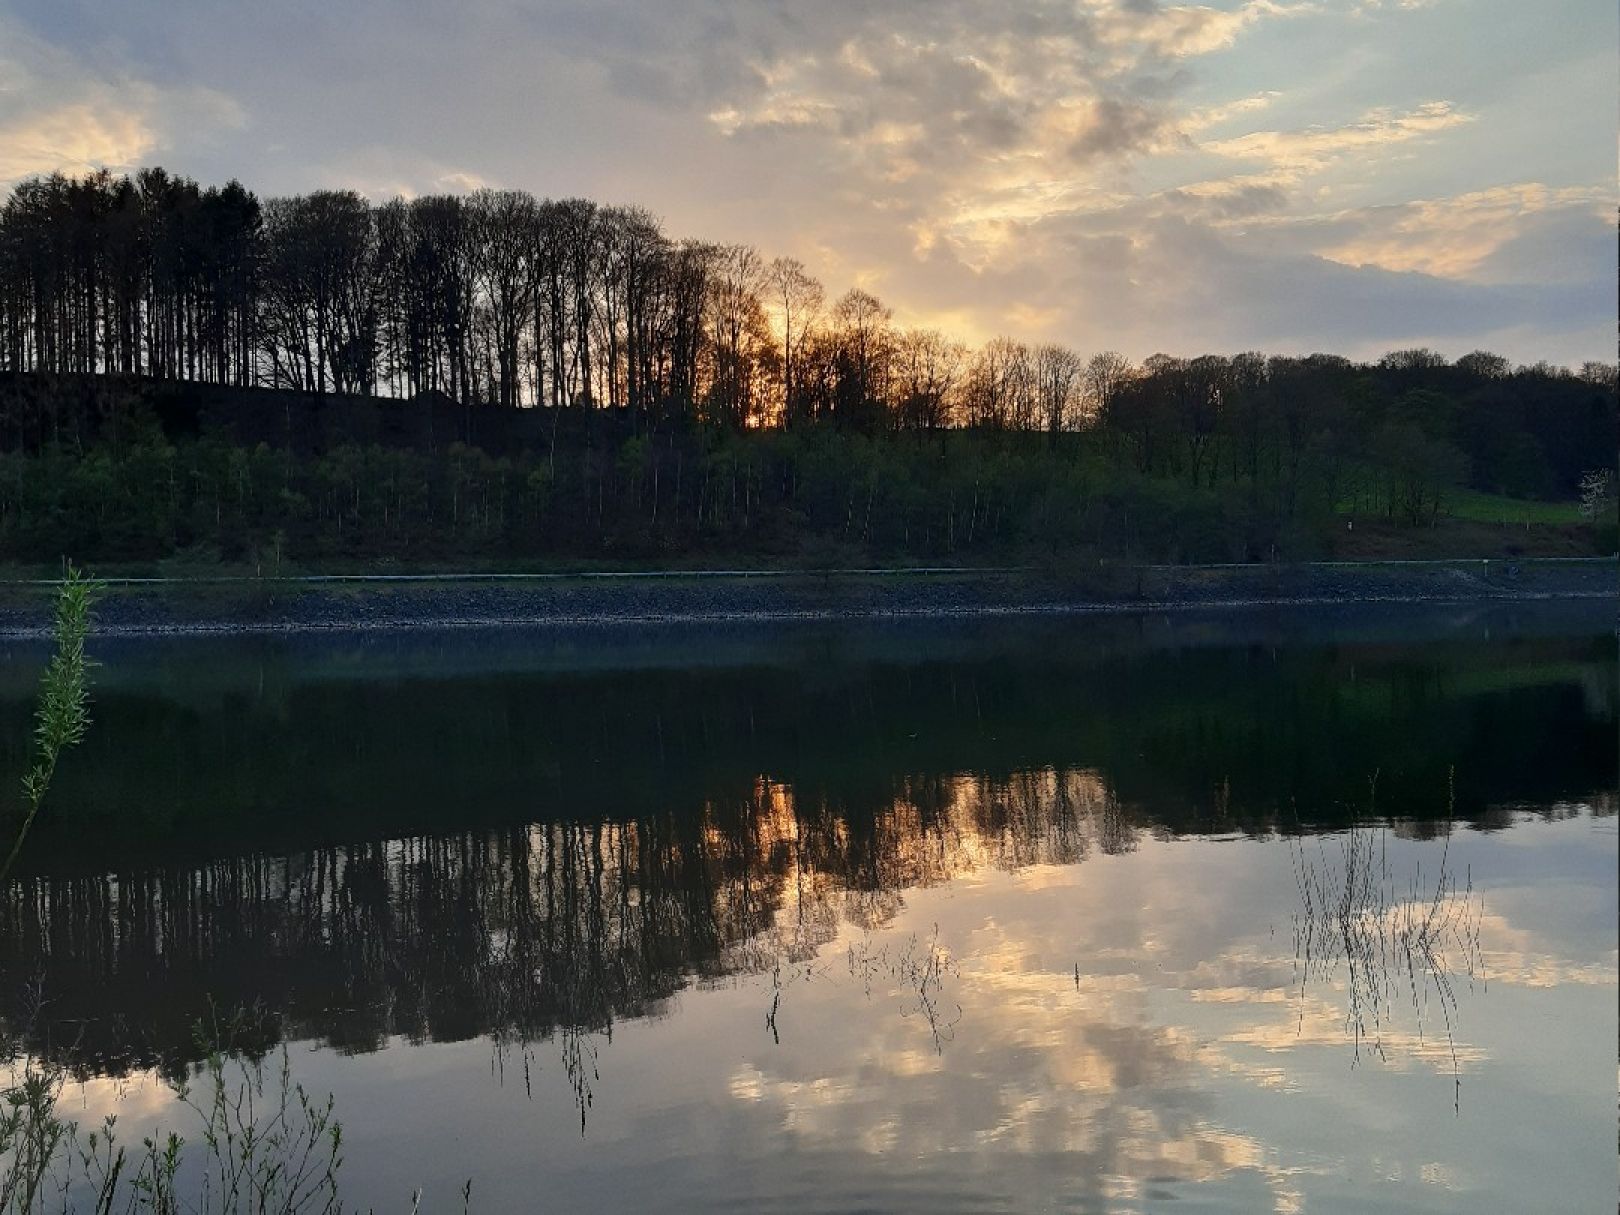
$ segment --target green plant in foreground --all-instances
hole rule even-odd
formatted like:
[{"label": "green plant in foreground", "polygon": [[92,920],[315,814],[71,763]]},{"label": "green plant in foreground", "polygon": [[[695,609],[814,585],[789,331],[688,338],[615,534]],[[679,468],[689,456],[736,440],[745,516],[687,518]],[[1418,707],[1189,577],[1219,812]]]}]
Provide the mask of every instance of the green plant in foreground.
[{"label": "green plant in foreground", "polygon": [[[246,1022],[241,1011],[224,1026],[196,1027],[205,1056],[195,1075],[170,1083],[177,1105],[193,1114],[199,1130],[191,1143],[173,1131],[144,1138],[133,1154],[117,1142],[115,1114],[87,1134],[56,1111],[69,1072],[61,1064],[25,1055],[0,1026],[0,1062],[11,1060],[10,1082],[0,1089],[0,1215],[38,1215],[57,1210],[200,1215],[343,1215],[336,1176],[342,1163],[342,1132],[331,1095],[319,1101],[292,1079],[288,1050],[282,1045],[279,1066],[268,1078],[261,1062],[233,1044]],[[35,720],[35,762],[23,780],[23,818],[0,872],[1,889],[45,798],[62,752],[82,740],[89,726],[87,637],[98,584],[69,564],[58,589],[54,652],[43,677]],[[471,1180],[462,1190],[463,1212],[470,1204]]]},{"label": "green plant in foreground", "polygon": [[[47,1215],[77,1211],[116,1215],[358,1215],[358,1210],[343,1203],[339,1190],[343,1135],[331,1095],[318,1100],[292,1078],[289,1050],[284,1044],[272,1065],[206,1037],[199,1024],[199,1041],[210,1042],[207,1056],[191,1075],[168,1082],[178,1112],[189,1113],[190,1136],[156,1129],[130,1148],[119,1140],[117,1115],[108,1115],[89,1133],[56,1111],[69,1074],[62,1065],[32,1058],[14,1066],[11,1086],[0,1093],[0,1215]],[[471,1179],[459,1190],[463,1215],[471,1209]],[[412,1215],[421,1210],[421,1190],[411,1195]]]},{"label": "green plant in foreground", "polygon": [[208,1053],[193,1075],[169,1082],[178,1109],[193,1114],[193,1135],[153,1131],[131,1151],[118,1141],[115,1115],[87,1134],[56,1110],[68,1073],[60,1064],[26,1059],[0,1098],[0,1215],[44,1215],[50,1211],[75,1211],[215,1215],[342,1215],[337,1185],[342,1137],[330,1096],[318,1101],[292,1079],[289,1052],[282,1046],[277,1067],[267,1069],[259,1059],[236,1052],[229,1041],[245,1023],[241,1014],[209,1035],[200,1024],[196,1034]]},{"label": "green plant in foreground", "polygon": [[14,841],[0,868],[0,884],[5,881],[21,849],[51,783],[61,752],[83,740],[90,721],[88,706],[88,672],[92,664],[83,651],[91,623],[91,608],[100,586],[69,562],[58,590],[54,632],[55,650],[42,678],[35,720],[35,762],[23,779],[23,813]]}]

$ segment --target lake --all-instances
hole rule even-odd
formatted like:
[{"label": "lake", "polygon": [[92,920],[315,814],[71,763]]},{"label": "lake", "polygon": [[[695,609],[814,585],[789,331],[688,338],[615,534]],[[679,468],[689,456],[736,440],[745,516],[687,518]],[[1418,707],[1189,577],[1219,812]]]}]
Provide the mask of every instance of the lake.
[{"label": "lake", "polygon": [[[1613,605],[1603,602],[962,620],[98,640],[92,735],[68,757],[0,911],[0,1028],[17,1053],[69,1067],[59,1108],[89,1126],[114,1113],[124,1141],[189,1122],[168,1081],[189,1075],[219,1035],[333,1102],[343,1128],[343,1198],[382,1211],[461,1209],[492,1211],[1596,1211],[1615,1201],[1617,660]],[[0,642],[0,768],[9,789],[24,767],[41,643]]]}]

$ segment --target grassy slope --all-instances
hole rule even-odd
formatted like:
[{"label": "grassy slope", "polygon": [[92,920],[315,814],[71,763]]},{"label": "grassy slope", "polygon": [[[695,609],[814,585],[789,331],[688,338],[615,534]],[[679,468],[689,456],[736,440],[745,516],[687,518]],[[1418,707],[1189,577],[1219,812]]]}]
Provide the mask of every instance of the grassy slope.
[{"label": "grassy slope", "polygon": [[1332,541],[1332,556],[1344,560],[1425,560],[1457,558],[1581,557],[1598,556],[1592,526],[1581,519],[1578,502],[1525,500],[1460,488],[1447,494],[1442,514],[1432,525],[1412,527],[1397,524],[1379,515],[1343,509],[1338,530]]},{"label": "grassy slope", "polygon": [[1526,524],[1573,525],[1581,522],[1579,504],[1573,501],[1549,502],[1524,500],[1470,490],[1459,490],[1449,496],[1445,508],[1452,518],[1465,521],[1500,524]]}]

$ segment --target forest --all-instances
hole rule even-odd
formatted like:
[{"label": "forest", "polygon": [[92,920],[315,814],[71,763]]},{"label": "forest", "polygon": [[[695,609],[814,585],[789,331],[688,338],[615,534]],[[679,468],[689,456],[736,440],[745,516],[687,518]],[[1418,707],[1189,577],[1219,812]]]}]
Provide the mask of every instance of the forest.
[{"label": "forest", "polygon": [[[902,327],[876,296],[857,286],[834,300],[802,263],[745,247],[670,237],[647,210],[492,190],[373,203],[350,190],[262,200],[237,181],[215,188],[151,167],[131,175],[43,176],[18,183],[0,212],[0,559],[287,561],[474,558],[657,559],[725,553],[800,560],[897,555],[949,560],[1037,554],[1174,561],[1303,558],[1342,552],[1348,536],[1440,556],[1447,545],[1510,543],[1458,527],[1459,505],[1489,497],[1488,511],[1562,552],[1614,550],[1616,365],[1520,366],[1481,350],[1452,361],[1428,349],[1397,350],[1372,363],[1323,354],[1128,358],[1000,336],[973,350],[940,331]],[[1540,504],[1580,499],[1589,522],[1530,532]]]}]

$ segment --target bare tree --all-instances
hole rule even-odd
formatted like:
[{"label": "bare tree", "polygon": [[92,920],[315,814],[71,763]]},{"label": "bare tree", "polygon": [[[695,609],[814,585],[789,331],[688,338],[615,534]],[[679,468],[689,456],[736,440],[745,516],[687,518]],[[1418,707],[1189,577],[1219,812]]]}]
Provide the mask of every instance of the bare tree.
[{"label": "bare tree", "polygon": [[1073,349],[1053,344],[1043,344],[1034,350],[1033,363],[1038,413],[1048,433],[1054,435],[1062,430],[1077,426],[1080,392],[1086,364]]},{"label": "bare tree", "polygon": [[1458,358],[1454,366],[1471,375],[1486,379],[1500,379],[1510,375],[1511,364],[1505,357],[1483,350],[1475,350]]},{"label": "bare tree", "polygon": [[861,429],[874,429],[883,422],[886,409],[886,391],[892,351],[892,312],[870,293],[855,287],[841,297],[834,309],[838,375],[833,417],[839,424]]},{"label": "bare tree", "polygon": [[768,280],[767,267],[751,246],[735,245],[716,249],[708,282],[708,302],[706,307],[708,364],[707,411],[711,420],[739,429],[760,420],[762,378],[774,357],[774,347],[760,296]]},{"label": "bare tree", "polygon": [[1136,374],[1132,365],[1123,355],[1113,351],[1105,351],[1093,356],[1086,365],[1084,384],[1085,409],[1089,420],[1093,425],[1108,426],[1112,419],[1112,409],[1122,388]]},{"label": "bare tree", "polygon": [[932,328],[902,332],[896,344],[895,371],[897,390],[898,421],[901,426],[915,429],[932,430],[942,428],[950,421],[952,401],[966,358],[966,348]]},{"label": "bare tree", "polygon": [[1018,424],[1020,413],[1033,414],[1032,380],[1029,375],[1029,354],[1026,346],[1008,337],[997,337],[986,343],[970,363],[964,397],[966,425],[983,429],[1007,429]]},{"label": "bare tree", "polygon": [[521,192],[480,190],[471,195],[466,202],[477,306],[487,314],[489,331],[494,347],[494,402],[510,408],[521,404],[522,340],[531,323],[534,234],[539,216],[533,197]]},{"label": "bare tree", "polygon": [[795,375],[796,364],[803,352],[824,305],[824,291],[820,282],[810,275],[798,259],[778,257],[767,267],[766,280],[772,303],[781,325],[783,419],[791,421],[802,414],[802,404]]}]

